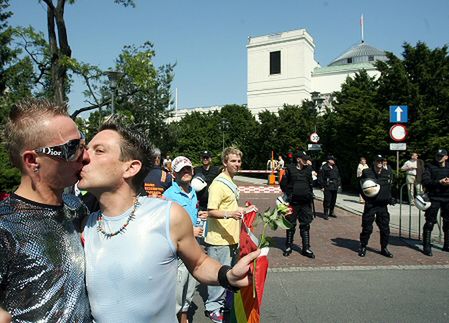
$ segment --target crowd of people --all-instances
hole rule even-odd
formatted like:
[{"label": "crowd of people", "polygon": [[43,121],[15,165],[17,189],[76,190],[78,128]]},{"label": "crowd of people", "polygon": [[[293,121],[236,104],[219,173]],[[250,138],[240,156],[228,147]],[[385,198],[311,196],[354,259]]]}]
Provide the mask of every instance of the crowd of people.
[{"label": "crowd of people", "polygon": [[[7,147],[12,162],[21,172],[21,181],[16,191],[0,203],[0,322],[92,322],[149,322],[177,322],[176,303],[180,306],[179,320],[183,317],[188,298],[177,301],[178,264],[182,262],[194,278],[203,284],[223,287],[212,295],[210,304],[220,304],[224,289],[234,290],[249,285],[251,278],[249,272],[250,263],[261,253],[257,250],[236,261],[233,257],[236,237],[224,244],[218,239],[210,240],[210,246],[216,249],[216,259],[224,259],[223,264],[206,254],[195,238],[192,219],[185,207],[168,199],[146,197],[139,194],[145,189],[144,182],[156,159],[153,147],[146,139],[113,117],[104,124],[90,142],[86,143],[83,135],[69,116],[65,105],[57,105],[45,100],[28,100],[12,107],[5,131]],[[209,231],[219,232],[223,225],[234,227],[245,210],[226,197],[236,197],[233,192],[222,195],[230,183],[212,180],[209,196],[215,203],[208,213],[216,222],[215,229],[211,221]],[[240,151],[230,148],[224,152],[222,178],[232,183],[232,177],[239,170],[242,155]],[[76,183],[79,190],[86,190],[95,197],[99,205],[99,210],[89,214],[87,208],[76,196],[64,193],[67,187],[71,187]],[[185,162],[175,165],[175,184],[185,192],[189,164]],[[221,312],[210,311],[213,322],[222,322]],[[177,193],[174,189],[173,201]]]},{"label": "crowd of people", "polygon": [[[67,107],[44,100],[31,99],[13,106],[5,130],[7,148],[11,161],[21,172],[21,180],[17,190],[0,202],[0,322],[58,321],[95,322],[188,322],[187,314],[198,282],[207,285],[206,314],[214,323],[224,322],[227,306],[225,301],[226,291],[235,291],[251,283],[250,263],[259,256],[259,249],[239,259],[239,241],[241,220],[246,213],[257,210],[254,205],[247,207],[239,206],[239,191],[234,179],[242,164],[243,153],[235,147],[228,147],[222,152],[220,168],[212,164],[212,152],[205,150],[200,153],[201,165],[194,168],[192,161],[184,156],[177,156],[172,160],[168,155],[161,162],[161,151],[115,116],[108,119],[88,144],[67,112]],[[315,216],[313,186],[318,185],[323,191],[323,219],[336,218],[335,207],[341,180],[336,158],[330,153],[319,169],[313,170],[311,157],[301,150],[285,164],[281,155],[269,170],[283,170],[280,186],[283,192],[283,200],[291,206],[293,212],[286,217],[292,225],[286,232],[284,257],[292,255],[297,223],[302,243],[301,255],[313,259],[310,231]],[[444,243],[443,251],[449,251],[449,170],[447,150],[439,149],[433,162],[425,167],[415,152],[401,168],[406,174],[409,201],[425,210],[425,223],[423,229],[423,254],[432,256],[431,234],[439,211],[443,220]],[[383,155],[376,155],[371,167],[363,156],[355,174],[360,182],[360,202],[364,204],[358,256],[365,257],[375,221],[380,230],[381,255],[393,257],[388,247],[390,233],[388,205],[396,203],[391,193],[393,174]],[[68,187],[79,193],[81,199],[67,192]]]},{"label": "crowd of people", "polygon": [[[447,164],[448,154],[445,149],[438,149],[433,161],[427,165],[420,159],[417,152],[413,152],[410,157],[400,169],[406,173],[406,180],[409,205],[416,205],[420,210],[424,211],[425,223],[423,227],[423,253],[428,256],[432,256],[431,234],[439,211],[442,219],[442,229],[444,237],[442,250],[449,253],[449,165]],[[376,155],[370,167],[365,157],[361,157],[356,172],[356,176],[359,182],[359,202],[365,205],[362,216],[362,230],[360,234],[360,244],[358,254],[361,258],[366,256],[368,242],[373,230],[373,224],[376,223],[380,232],[380,254],[391,259],[393,255],[387,248],[390,235],[390,215],[388,211],[388,205],[395,205],[397,201],[392,195],[393,173],[386,157],[381,155]],[[292,252],[292,247],[296,224],[298,219],[302,242],[301,254],[310,258],[316,258],[310,247],[310,226],[313,220],[312,212],[313,202],[314,170],[309,156],[304,152],[299,152],[286,167],[285,175],[279,184],[284,194],[284,200],[288,201],[293,208],[293,212],[289,219],[293,225],[292,229],[287,230],[283,255],[288,257]],[[318,187],[323,190],[323,219],[327,220],[331,217],[336,217],[334,210],[338,192],[342,183],[334,155],[328,155],[317,172],[316,180]]]}]

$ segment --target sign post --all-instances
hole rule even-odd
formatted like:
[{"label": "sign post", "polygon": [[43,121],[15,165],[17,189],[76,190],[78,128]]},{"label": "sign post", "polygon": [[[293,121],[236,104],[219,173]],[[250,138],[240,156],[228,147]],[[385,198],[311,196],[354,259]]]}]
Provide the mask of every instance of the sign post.
[{"label": "sign post", "polygon": [[309,137],[310,141],[314,144],[317,144],[318,143],[320,139],[319,135],[315,132],[313,132]]},{"label": "sign post", "polygon": [[[406,127],[400,123],[408,123],[408,105],[393,105],[389,107],[390,117],[390,123],[395,123],[390,129],[389,133],[392,140],[397,143],[390,143],[390,150],[396,150],[397,178],[399,177],[399,151],[406,151],[406,143],[402,141],[406,139],[408,133]],[[397,187],[399,190],[399,182],[397,182]]]},{"label": "sign post", "polygon": [[320,138],[316,131],[312,133],[311,133],[309,137],[309,139],[312,144],[308,144],[308,150],[311,151],[320,151],[321,149],[321,145],[319,144],[318,143],[320,139]]},{"label": "sign post", "polygon": [[397,106],[399,105],[394,105],[389,107],[390,115],[390,123],[407,123],[408,121],[408,107],[407,105],[403,105]]}]

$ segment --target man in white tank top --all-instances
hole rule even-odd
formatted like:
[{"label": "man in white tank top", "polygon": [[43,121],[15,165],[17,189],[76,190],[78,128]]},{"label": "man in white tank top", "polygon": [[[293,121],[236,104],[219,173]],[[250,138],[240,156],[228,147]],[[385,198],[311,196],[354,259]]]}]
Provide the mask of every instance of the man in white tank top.
[{"label": "man in white tank top", "polygon": [[86,283],[93,316],[96,322],[176,322],[175,301],[175,292],[178,255],[195,278],[202,283],[210,285],[219,285],[231,289],[247,286],[250,282],[248,275],[250,263],[259,255],[260,251],[256,251],[241,259],[234,267],[224,266],[206,255],[195,240],[192,223],[188,214],[180,205],[163,200],[137,196],[144,178],[153,161],[151,146],[140,134],[125,127],[113,118],[106,122],[88,145],[88,162],[83,168],[78,187],[91,192],[100,202],[100,211],[91,214],[86,224],[84,233],[86,260]]}]

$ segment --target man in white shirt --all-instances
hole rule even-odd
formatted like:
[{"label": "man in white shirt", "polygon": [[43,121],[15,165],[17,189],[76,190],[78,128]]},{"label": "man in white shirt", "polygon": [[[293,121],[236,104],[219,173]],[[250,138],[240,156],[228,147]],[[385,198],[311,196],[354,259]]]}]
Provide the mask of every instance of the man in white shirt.
[{"label": "man in white shirt", "polygon": [[424,162],[418,158],[418,155],[415,151],[411,156],[410,160],[406,161],[401,168],[401,170],[406,172],[406,181],[408,188],[408,197],[410,205],[414,205],[415,190],[418,195],[422,193],[421,178],[424,166]]},{"label": "man in white shirt", "polygon": [[90,191],[99,201],[100,211],[91,214],[87,220],[84,232],[86,263],[86,283],[93,319],[98,322],[176,322],[175,298],[177,266],[177,257],[179,256],[193,276],[202,283],[210,285],[218,285],[230,290],[249,285],[251,279],[248,277],[250,264],[259,254],[260,250],[241,258],[234,267],[224,266],[204,253],[194,237],[192,222],[184,208],[176,203],[161,199],[141,197],[137,194],[143,185],[143,181],[154,160],[152,146],[145,137],[122,123],[114,117],[109,119],[101,128],[88,145],[86,162],[81,172],[78,187]]}]

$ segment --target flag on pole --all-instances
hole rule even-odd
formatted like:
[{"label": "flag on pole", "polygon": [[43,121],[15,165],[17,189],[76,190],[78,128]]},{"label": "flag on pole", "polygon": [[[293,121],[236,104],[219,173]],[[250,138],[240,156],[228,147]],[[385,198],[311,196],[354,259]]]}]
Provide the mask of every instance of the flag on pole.
[{"label": "flag on pole", "polygon": [[[260,323],[260,311],[268,267],[267,251],[265,253],[257,258],[255,271],[252,263],[250,269],[255,278],[253,281],[255,282],[255,296],[253,293],[253,284],[240,289],[237,293],[228,292],[227,297],[227,302],[230,306],[230,312],[229,323]],[[253,233],[253,223],[257,215],[255,211],[245,214],[241,229],[240,238],[240,257],[242,257],[258,248],[258,239]]]}]

